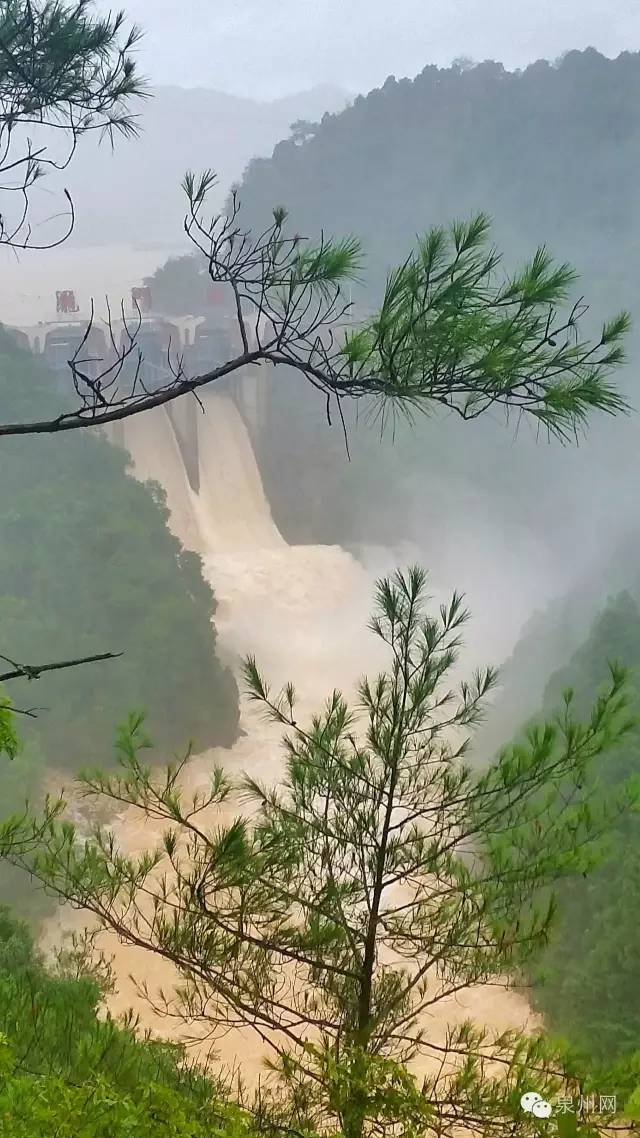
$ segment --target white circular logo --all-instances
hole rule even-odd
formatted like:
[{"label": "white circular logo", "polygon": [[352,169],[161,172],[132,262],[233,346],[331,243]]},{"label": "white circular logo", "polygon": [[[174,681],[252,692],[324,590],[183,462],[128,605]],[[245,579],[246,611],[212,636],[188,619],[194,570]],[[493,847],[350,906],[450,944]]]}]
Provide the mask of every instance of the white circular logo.
[{"label": "white circular logo", "polygon": [[545,1119],[550,1117],[552,1113],[552,1107],[550,1103],[543,1099],[539,1092],[529,1091],[522,1095],[520,1102],[521,1108],[527,1113],[532,1113],[536,1118]]},{"label": "white circular logo", "polygon": [[532,1113],[535,1117],[543,1119],[549,1118],[552,1113],[552,1107],[550,1103],[542,1099],[538,1099],[532,1106]]}]

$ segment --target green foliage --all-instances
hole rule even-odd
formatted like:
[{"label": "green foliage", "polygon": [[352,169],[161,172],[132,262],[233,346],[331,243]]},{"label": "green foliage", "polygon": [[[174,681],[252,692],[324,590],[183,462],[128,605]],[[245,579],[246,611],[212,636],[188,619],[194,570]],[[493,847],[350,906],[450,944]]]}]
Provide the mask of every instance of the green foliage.
[{"label": "green foliage", "polygon": [[284,1097],[267,1084],[260,1096],[257,1119],[267,1130],[290,1129],[293,1120],[297,1132],[313,1136],[318,1118],[327,1114],[343,1120],[342,1133],[349,1129],[348,1120],[354,1106],[383,1133],[396,1132],[408,1138],[428,1133],[437,1122],[437,1114],[416,1077],[400,1062],[390,1058],[373,1054],[358,1047],[342,1049],[338,1057],[329,1047],[319,1046],[307,1041],[304,1047],[305,1058],[312,1057],[317,1069],[318,1081],[305,1079],[305,1066],[290,1055],[281,1058],[280,1064],[268,1064],[291,1089],[291,1098]]},{"label": "green foliage", "polygon": [[609,370],[624,362],[622,343],[631,323],[626,313],[606,322],[595,345],[581,342],[576,332],[582,312],[577,304],[564,320],[556,315],[575,281],[575,272],[567,265],[555,266],[544,248],[538,250],[532,260],[502,283],[494,281],[500,258],[488,244],[490,219],[481,213],[467,223],[454,223],[448,232],[435,228],[418,242],[418,250],[388,277],[380,311],[347,339],[344,353],[355,375],[381,376],[379,384],[370,378],[363,389],[407,409],[413,406],[426,410],[433,402],[457,409],[463,419],[476,418],[494,404],[529,413],[548,430],[564,438],[585,423],[589,412],[596,409],[612,414],[627,408],[624,401],[607,380]]},{"label": "green foliage", "polygon": [[209,1138],[213,1135],[227,1133],[222,1127],[215,1129],[186,1106],[180,1096],[160,1084],[145,1084],[135,1096],[128,1094],[99,1076],[92,1077],[82,1084],[75,1085],[57,1076],[34,1077],[17,1074],[12,1065],[11,1050],[0,1041],[0,1116],[3,1134],[8,1138],[49,1138],[53,1133],[59,1138],[128,1138],[131,1134],[139,1138]]},{"label": "green foliage", "polygon": [[[56,438],[7,439],[0,450],[0,618],[3,654],[26,665],[111,651],[124,653],[120,659],[44,675],[32,684],[17,680],[20,692],[29,691],[28,703],[42,709],[21,724],[25,740],[38,740],[49,764],[70,768],[107,759],[102,740],[112,737],[114,726],[133,706],[146,710],[160,744],[171,752],[191,738],[198,749],[234,741],[237,725],[237,692],[232,676],[217,663],[212,626],[215,604],[196,555],[183,550],[165,525],[168,514],[159,488],[140,485],[127,472],[128,457],[99,437],[84,433],[60,443]],[[52,378],[31,356],[13,348],[5,334],[0,340],[0,400],[7,416],[18,418],[38,398],[54,413],[61,403],[51,388]]]},{"label": "green foliage", "polygon": [[[21,740],[16,731],[16,717],[10,712],[3,710],[11,743],[17,748],[12,757],[5,755],[0,756],[0,773],[1,815],[3,819],[11,815],[23,812],[28,802],[38,801],[45,768],[43,753],[36,738],[32,738],[26,743]],[[7,903],[15,907],[23,917],[35,922],[43,917],[52,908],[52,899],[46,897],[42,890],[30,887],[23,874],[7,864],[0,866],[0,903]]]},{"label": "green foliage", "polygon": [[[636,918],[640,904],[640,818],[636,811],[610,820],[596,872],[559,890],[560,921],[534,977],[536,999],[552,1027],[563,1035],[593,1063],[604,1066],[619,1057],[622,1063],[640,1051],[640,935]],[[575,652],[567,666],[550,679],[545,696],[546,707],[556,700],[560,688],[572,686],[579,692],[581,705],[602,686],[606,659],[620,659],[631,668],[636,684],[640,662],[640,611],[629,593],[624,593],[613,599],[595,622],[584,644]],[[592,792],[604,798],[639,777],[640,731],[637,727],[595,765],[589,777]],[[640,710],[636,696],[634,709]],[[610,1085],[603,1075],[602,1085]]]},{"label": "green foliage", "polygon": [[153,311],[170,316],[193,315],[205,315],[209,310],[211,303],[208,293],[210,283],[205,267],[190,254],[170,258],[151,275],[145,278],[145,284],[150,287]]},{"label": "green foliage", "polygon": [[625,590],[609,600],[606,606],[593,623],[584,642],[577,648],[567,663],[549,678],[543,698],[544,705],[548,706],[557,700],[559,693],[568,687],[572,687],[579,691],[582,708],[607,679],[608,661],[619,661],[635,671],[640,665],[640,610],[631,593]]},{"label": "green foliage", "polygon": [[[635,190],[638,179],[637,141],[640,131],[640,54],[624,52],[614,61],[591,51],[569,53],[555,65],[540,61],[517,73],[489,61],[470,68],[428,66],[413,80],[389,80],[339,114],[327,115],[304,146],[285,139],[270,158],[252,161],[238,190],[247,222],[258,230],[269,223],[274,202],[286,202],[293,227],[313,240],[330,218],[333,231],[358,236],[367,254],[367,273],[353,289],[354,302],[369,311],[381,303],[388,272],[413,254],[416,238],[428,225],[444,231],[451,217],[471,218],[479,209],[490,212],[508,273],[540,245],[576,267],[592,306],[627,307],[635,293],[635,251],[640,239]],[[432,549],[430,533],[468,527],[469,503],[502,533],[508,523],[512,548],[538,536],[563,562],[573,556],[580,502],[591,496],[590,508],[606,523],[612,515],[610,473],[624,486],[638,446],[633,426],[593,424],[589,450],[576,454],[541,446],[522,428],[515,448],[512,433],[486,418],[470,434],[450,416],[436,415],[431,429],[417,433],[398,421],[394,440],[382,443],[366,428],[367,416],[343,405],[351,449],[347,494],[344,490],[347,459],[339,416],[330,430],[318,398],[291,374],[266,375],[265,419],[256,442],[266,489],[277,523],[289,541],[372,545],[411,541],[427,552],[431,572],[449,571],[445,538]],[[591,339],[598,340],[602,327],[587,313],[585,320]],[[469,591],[475,578],[471,569],[464,585]]]},{"label": "green foliage", "polygon": [[186,1064],[182,1049],[141,1036],[132,1015],[120,1023],[97,1013],[108,982],[109,968],[88,968],[86,945],[80,944],[75,951],[60,953],[57,968],[46,967],[26,926],[0,909],[0,1116],[2,1133],[10,1138],[48,1138],[52,1133],[71,1138],[126,1138],[130,1135],[181,1138],[241,1137],[248,1132],[246,1117],[223,1099],[217,1089],[200,1071]]},{"label": "green foliage", "polygon": [[[85,842],[63,818],[63,804],[50,804],[43,818],[16,819],[0,831],[0,848],[10,863],[25,866],[51,888],[81,904],[124,940],[144,945],[174,963],[185,981],[174,997],[152,996],[191,1022],[202,1018],[222,1032],[239,1018],[269,1036],[275,1056],[264,1092],[275,1100],[274,1124],[321,1130],[340,1128],[350,1138],[373,1132],[384,1122],[414,1133],[437,1129],[451,1116],[477,1132],[511,1133],[515,1119],[525,1133],[519,1099],[535,1071],[537,1088],[550,1094],[562,1086],[559,1052],[542,1040],[511,1032],[496,1035],[467,1023],[449,1028],[444,1045],[433,1041],[425,1019],[440,1002],[474,984],[495,983],[531,962],[553,928],[555,885],[591,868],[593,843],[628,800],[620,793],[601,801],[592,792],[588,774],[603,754],[621,744],[630,730],[623,672],[613,666],[607,688],[581,723],[572,716],[571,701],[478,773],[467,763],[468,731],[476,725],[497,676],[489,668],[453,689],[451,680],[467,615],[457,594],[433,616],[426,610],[426,574],[418,567],[378,582],[372,630],[388,647],[389,670],[361,682],[354,708],[336,691],[306,728],[299,725],[293,684],[273,694],[251,658],[245,664],[249,694],[285,730],[286,769],[280,787],[265,787],[246,775],[238,784],[254,810],[229,824],[209,827],[205,812],[227,800],[235,784],[217,769],[208,788],[188,797],[180,792],[180,763],[161,773],[142,761],[147,742],[137,718],[120,734],[120,772],[82,775],[85,792],[131,806],[166,823],[158,848],[128,858],[105,828]],[[419,1055],[436,1061],[419,1089],[402,1067]],[[447,1056],[460,1063],[454,1076],[443,1075]]]},{"label": "green foliage", "polygon": [[0,106],[2,122],[47,122],[73,130],[76,135],[95,127],[129,134],[135,133],[135,121],[128,108],[129,99],[144,94],[144,86],[138,75],[130,52],[140,37],[134,27],[122,41],[124,14],[97,16],[92,0],[77,0],[73,4],[56,0],[8,0],[0,14],[0,40],[4,47],[0,64]]},{"label": "green foliage", "polygon": [[97,1014],[103,995],[112,987],[108,962],[100,958],[90,967],[91,940],[80,939],[69,948],[59,947],[57,963],[47,967],[35,946],[33,935],[25,923],[13,917],[8,909],[0,907],[0,1031],[11,1048],[16,1068],[31,1074],[56,1075],[73,1082],[84,1082],[94,1074],[101,1074],[127,1091],[133,1091],[145,1081],[162,1081],[175,1090],[186,1086],[196,1095],[210,1090],[196,1073],[182,1072],[179,1063],[183,1057],[179,1047],[136,1037],[137,1021],[132,1015],[121,1023]]},{"label": "green foliage", "polygon": [[90,1073],[83,1082],[75,1082],[56,1074],[29,1074],[22,1071],[9,1044],[0,1035],[0,1121],[5,1138],[50,1138],[54,1134],[59,1138],[204,1138],[244,1138],[251,1133],[250,1117],[229,1103],[214,1099],[201,1105],[193,1101],[189,1095],[161,1081],[143,1080],[131,1091],[101,1074]]},{"label": "green foliage", "polygon": [[3,697],[0,692],[0,757],[4,756],[12,760],[16,759],[19,749],[19,741],[15,726],[15,718],[11,710],[11,701]]}]

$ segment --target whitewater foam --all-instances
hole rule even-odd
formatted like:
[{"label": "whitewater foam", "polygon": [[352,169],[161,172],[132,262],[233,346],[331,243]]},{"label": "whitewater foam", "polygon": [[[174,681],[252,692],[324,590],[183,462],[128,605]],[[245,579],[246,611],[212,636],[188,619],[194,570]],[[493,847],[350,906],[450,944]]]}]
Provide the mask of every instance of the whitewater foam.
[{"label": "whitewater foam", "polygon": [[[124,442],[133,459],[133,471],[140,480],[154,479],[164,487],[170,513],[168,524],[184,546],[200,554],[218,604],[215,619],[220,657],[238,673],[240,659],[250,651],[275,689],[291,679],[296,684],[301,719],[316,710],[335,687],[349,693],[362,671],[377,672],[383,663],[382,646],[366,629],[371,603],[372,579],[362,564],[340,547],[319,546],[289,547],[272,519],[246,427],[232,398],[212,393],[205,395],[205,414],[198,417],[200,493],[191,490],[167,410],[161,407],[125,422]],[[241,698],[241,738],[228,750],[215,749],[193,758],[186,771],[185,789],[192,792],[205,788],[215,763],[222,763],[231,774],[245,771],[269,783],[277,780],[282,761],[279,729],[265,723],[256,705]],[[528,1017],[528,1006],[518,995],[494,989],[473,989],[434,1008],[431,1037],[444,1043],[446,1026],[470,1016],[499,1030],[523,1026]],[[113,956],[119,988],[108,1004],[116,1014],[136,1004],[142,1024],[162,1036],[188,1036],[140,1002],[132,977],[148,976],[149,954],[118,942],[110,933],[102,938],[104,949]],[[221,1056],[229,1066],[241,1061],[244,1078],[250,1082],[258,1075],[267,1049],[254,1032],[239,1029],[225,1036]],[[161,837],[161,828],[147,818],[142,828],[140,812],[130,809],[117,816],[113,824],[121,847],[131,854],[154,847]],[[177,978],[169,964],[155,957],[150,987],[170,990]],[[49,926],[49,937],[60,939],[60,920]],[[73,923],[86,923],[80,914]]]}]

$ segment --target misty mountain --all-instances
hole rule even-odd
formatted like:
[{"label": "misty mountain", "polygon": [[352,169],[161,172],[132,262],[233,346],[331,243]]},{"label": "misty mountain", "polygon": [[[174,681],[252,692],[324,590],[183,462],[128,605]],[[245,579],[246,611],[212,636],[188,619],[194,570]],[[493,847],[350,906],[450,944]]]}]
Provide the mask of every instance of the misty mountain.
[{"label": "misty mountain", "polygon": [[[625,53],[612,61],[591,50],[570,53],[554,64],[541,60],[521,72],[507,72],[499,62],[426,69],[413,80],[393,78],[337,115],[327,117],[307,142],[281,141],[271,157],[252,160],[240,189],[246,224],[261,227],[275,203],[288,207],[291,229],[312,238],[321,232],[360,237],[366,253],[365,288],[353,298],[376,302],[389,269],[402,261],[420,232],[484,210],[493,217],[495,240],[508,271],[546,244],[556,261],[572,263],[580,275],[571,300],[584,296],[591,305],[584,332],[598,334],[600,321],[624,307],[636,310],[640,214],[637,186],[640,173],[640,54]],[[347,468],[340,426],[328,428],[321,400],[299,383],[268,377],[270,422],[259,445],[262,469],[278,523],[291,541],[315,540],[387,544],[411,540],[427,564],[470,593],[474,608],[496,595],[495,620],[516,623],[551,596],[601,569],[605,552],[638,529],[638,428],[636,419],[594,417],[580,446],[563,446],[509,426],[496,414],[471,425],[441,415],[414,430],[400,425],[393,445],[380,444],[375,431],[351,429],[352,464]],[[616,378],[636,406],[637,333],[632,334],[630,363]]]},{"label": "misty mountain", "polygon": [[231,184],[240,178],[247,163],[253,156],[270,154],[275,144],[289,135],[290,124],[299,119],[319,121],[325,113],[343,109],[348,99],[347,93],[331,86],[322,86],[270,102],[232,96],[215,90],[159,87],[138,107],[140,138],[117,140],[113,150],[107,138],[83,137],[70,167],[58,181],[70,190],[78,214],[72,242],[77,245],[117,244],[158,245],[164,249],[185,244],[182,228],[184,197],[180,186],[186,170],[212,168],[218,173],[221,185],[216,201],[221,205]]},{"label": "misty mountain", "polygon": [[[318,527],[327,541],[357,533],[362,542],[411,540],[420,551],[420,560],[467,593],[481,629],[479,662],[500,658],[501,632],[508,627],[516,643],[501,672],[501,687],[473,751],[476,761],[489,759],[534,716],[553,716],[567,687],[576,691],[575,717],[589,720],[590,707],[606,681],[608,660],[631,667],[631,691],[638,692],[640,533],[637,397],[638,330],[631,338],[629,366],[616,377],[636,413],[625,420],[594,419],[581,445],[562,447],[508,430],[496,415],[468,425],[440,415],[415,430],[401,429],[394,446],[378,445],[352,428],[354,460],[348,472],[339,457],[343,441],[323,423],[323,408],[295,380],[270,382],[270,424],[259,454],[275,513],[298,539]],[[369,256],[363,299],[376,302],[389,270],[406,256],[419,232],[483,210],[493,215],[495,239],[510,269],[545,243],[557,260],[571,262],[581,275],[573,294],[592,303],[586,326],[595,335],[600,321],[624,306],[637,316],[640,215],[637,188],[640,171],[640,54],[624,54],[612,61],[591,50],[570,53],[555,65],[542,61],[516,74],[491,61],[475,67],[427,68],[413,81],[393,79],[330,120],[302,145],[282,141],[271,159],[252,161],[241,191],[250,224],[260,227],[275,203],[288,206],[292,228],[312,238],[329,225],[333,234],[359,236]],[[548,1025],[593,1060],[607,1062],[638,1050],[638,959],[636,926],[640,829],[633,811],[616,818],[614,809],[607,817],[606,858],[593,875],[570,880],[559,889],[562,917],[549,949],[531,970],[533,1004],[546,1013]],[[638,730],[596,758],[585,779],[596,812],[605,793],[621,794],[626,779],[638,779]],[[518,623],[528,608],[529,617],[519,637]],[[571,786],[554,791],[571,798]]]},{"label": "misty mountain", "polygon": [[[353,233],[366,244],[368,290],[378,292],[388,268],[408,252],[417,232],[483,210],[494,216],[496,239],[510,258],[526,256],[537,244],[548,243],[559,260],[570,259],[592,287],[595,275],[631,267],[640,238],[635,190],[640,153],[640,54],[624,53],[613,61],[592,50],[570,52],[555,64],[540,60],[523,71],[509,72],[499,63],[457,64],[445,69],[430,65],[412,80],[389,78],[382,87],[356,99],[340,114],[329,117],[303,146],[282,140],[271,158],[252,161],[241,186],[245,212],[259,224],[275,202],[288,205],[293,227],[312,237],[323,225],[338,234]],[[622,264],[617,254],[625,241]]]}]

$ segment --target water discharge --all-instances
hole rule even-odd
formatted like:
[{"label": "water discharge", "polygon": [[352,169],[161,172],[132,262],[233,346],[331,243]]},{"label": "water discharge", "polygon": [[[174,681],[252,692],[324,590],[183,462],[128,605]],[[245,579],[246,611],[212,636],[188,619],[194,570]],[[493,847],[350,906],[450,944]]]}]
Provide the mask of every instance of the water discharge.
[{"label": "water discharge", "polygon": [[[229,396],[208,394],[198,424],[200,489],[196,494],[189,483],[169,415],[162,407],[127,421],[119,440],[132,455],[135,477],[160,482],[166,494],[170,527],[185,547],[199,553],[218,603],[215,619],[220,657],[237,672],[239,660],[249,651],[274,688],[289,680],[295,681],[301,719],[316,709],[335,686],[349,693],[362,671],[376,672],[384,661],[377,643],[366,629],[371,603],[372,579],[363,566],[339,546],[288,547],[273,522],[248,434],[235,402]],[[247,772],[270,783],[277,780],[281,759],[278,730],[266,724],[254,705],[241,700],[241,736],[233,748],[196,755],[187,768],[186,785],[191,792],[205,787],[215,761],[232,773]],[[132,978],[146,980],[151,990],[170,991],[177,978],[168,964],[142,950],[123,945],[108,934],[103,945],[113,959],[119,987],[109,1003],[115,1014],[137,1005],[143,1025],[161,1035],[181,1035],[174,1022],[158,1016],[138,999]],[[444,1042],[446,1026],[470,1017],[492,1029],[521,1028],[531,1019],[526,1003],[515,994],[496,988],[476,988],[438,1005],[429,1029],[433,1042]],[[253,1032],[243,1030],[227,1035],[217,1047],[221,1061],[232,1066],[240,1064],[249,1083],[258,1075],[267,1048]],[[126,810],[113,821],[120,845],[131,853],[154,847],[162,830],[135,810]],[[63,910],[48,934],[59,939],[61,924],[69,928],[69,917]]]}]

